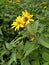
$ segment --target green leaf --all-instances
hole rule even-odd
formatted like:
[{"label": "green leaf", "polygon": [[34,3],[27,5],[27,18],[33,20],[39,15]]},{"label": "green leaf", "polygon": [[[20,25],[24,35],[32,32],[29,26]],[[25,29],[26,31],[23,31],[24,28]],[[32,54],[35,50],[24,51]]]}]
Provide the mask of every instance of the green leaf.
[{"label": "green leaf", "polygon": [[45,61],[49,61],[49,53],[45,52],[42,53],[42,57]]},{"label": "green leaf", "polygon": [[37,21],[35,21],[32,26],[33,31],[36,33],[38,29],[39,22]]},{"label": "green leaf", "polygon": [[36,21],[32,24],[28,24],[26,27],[29,33],[32,34],[33,34],[37,32],[39,22],[37,21]]},{"label": "green leaf", "polygon": [[11,64],[13,61],[17,63],[16,60],[17,56],[16,58],[16,52],[13,51],[13,52],[10,57],[11,57],[10,60],[9,60],[7,65],[11,65]]},{"label": "green leaf", "polygon": [[39,47],[39,46],[32,42],[26,42],[26,44],[24,48],[24,52],[25,52],[24,58],[26,58],[26,56],[27,56],[33,51]]},{"label": "green leaf", "polygon": [[0,56],[1,57],[8,52],[6,50],[2,50]]},{"label": "green leaf", "polygon": [[39,60],[35,60],[37,61],[32,61],[32,65],[40,65]]},{"label": "green leaf", "polygon": [[2,36],[1,26],[0,28],[0,33]]},{"label": "green leaf", "polygon": [[44,25],[38,25],[42,27],[40,27],[38,32],[41,33],[42,33],[44,29]]},{"label": "green leaf", "polygon": [[23,56],[21,51],[17,52],[17,53],[16,55],[18,59],[22,59]]},{"label": "green leaf", "polygon": [[6,46],[7,49],[10,50],[13,48],[12,45],[12,44],[5,42]]},{"label": "green leaf", "polygon": [[30,65],[29,60],[27,59],[23,60],[21,60],[21,65]]},{"label": "green leaf", "polygon": [[0,4],[3,4],[5,0],[1,1],[3,0],[0,0]]},{"label": "green leaf", "polygon": [[49,39],[42,35],[42,37],[41,35],[39,39],[38,40],[39,44],[40,44],[45,47],[48,48],[49,48]]},{"label": "green leaf", "polygon": [[17,48],[19,51],[23,50],[24,47],[23,42],[22,40],[17,46]]},{"label": "green leaf", "polygon": [[49,65],[49,63],[47,62],[44,63],[44,64],[41,65]]},{"label": "green leaf", "polygon": [[20,30],[19,35],[22,35],[24,37],[28,37],[29,35],[29,33],[26,29],[21,31]]}]

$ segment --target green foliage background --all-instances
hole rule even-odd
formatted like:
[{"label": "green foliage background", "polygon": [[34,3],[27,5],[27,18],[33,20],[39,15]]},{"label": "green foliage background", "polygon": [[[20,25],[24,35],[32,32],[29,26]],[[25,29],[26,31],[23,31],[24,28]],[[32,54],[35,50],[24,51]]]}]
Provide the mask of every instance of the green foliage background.
[{"label": "green foliage background", "polygon": [[[15,3],[16,4],[12,3],[9,3],[5,0],[0,0],[0,65],[49,65],[49,0],[21,0],[21,2],[19,4]],[[34,18],[35,22],[30,24],[26,25],[24,29],[22,29],[19,31],[14,31],[14,29],[11,29],[11,24],[15,19],[18,15],[21,15],[21,12],[24,10],[26,10],[32,14],[34,14]],[[44,1],[48,2],[47,3],[47,5],[41,6],[40,3]],[[35,37],[35,40],[31,41],[32,36],[33,37]],[[45,8],[44,10],[44,6],[47,6],[46,10]]]}]

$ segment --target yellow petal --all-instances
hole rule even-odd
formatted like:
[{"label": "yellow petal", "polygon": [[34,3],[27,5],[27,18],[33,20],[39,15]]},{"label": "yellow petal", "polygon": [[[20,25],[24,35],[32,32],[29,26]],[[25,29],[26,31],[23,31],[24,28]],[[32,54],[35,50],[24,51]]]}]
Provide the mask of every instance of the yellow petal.
[{"label": "yellow petal", "polygon": [[21,24],[20,23],[20,27],[23,28],[25,26]]},{"label": "yellow petal", "polygon": [[33,37],[31,38],[32,42],[35,38]]},{"label": "yellow petal", "polygon": [[47,2],[43,2],[39,5],[43,5],[47,4]]},{"label": "yellow petal", "polygon": [[16,30],[14,31],[19,30],[19,26],[18,25],[15,29]]},{"label": "yellow petal", "polygon": [[16,27],[14,26],[10,27],[12,28]]},{"label": "yellow petal", "polygon": [[46,7],[48,6],[44,6],[44,9],[48,8]]},{"label": "yellow petal", "polygon": [[34,19],[31,19],[29,20],[34,22]]}]

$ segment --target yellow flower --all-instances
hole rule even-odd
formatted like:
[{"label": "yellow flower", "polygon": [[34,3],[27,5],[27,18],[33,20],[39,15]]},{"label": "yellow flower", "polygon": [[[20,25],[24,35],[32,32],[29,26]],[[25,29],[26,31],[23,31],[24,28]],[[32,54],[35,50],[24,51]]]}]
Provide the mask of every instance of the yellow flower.
[{"label": "yellow flower", "polygon": [[16,3],[20,3],[20,0],[16,0]]},{"label": "yellow flower", "polygon": [[12,2],[12,0],[7,0],[7,2],[11,4]]},{"label": "yellow flower", "polygon": [[48,8],[46,7],[48,6],[44,6],[44,9]]},{"label": "yellow flower", "polygon": [[32,15],[25,10],[26,11],[22,11],[22,16],[18,16],[15,21],[11,24],[12,28],[15,28],[15,32],[17,30],[19,30],[20,26],[22,29],[25,25],[26,24],[30,23],[30,21],[34,21],[34,19],[30,19],[35,15]]},{"label": "yellow flower", "polygon": [[42,2],[41,5],[46,5],[48,3],[46,2]]},{"label": "yellow flower", "polygon": [[21,16],[18,16],[16,20],[14,20],[16,21],[11,24],[12,28],[15,28],[15,32],[17,29],[18,31],[20,27],[23,28],[24,26],[24,22],[21,18]]},{"label": "yellow flower", "polygon": [[34,21],[35,20],[31,19],[34,15],[31,15],[31,14],[27,12],[27,10],[23,11],[22,12],[22,18],[26,24],[30,23],[30,21]]},{"label": "yellow flower", "polygon": [[35,40],[35,37],[33,37],[32,36],[31,41]]}]

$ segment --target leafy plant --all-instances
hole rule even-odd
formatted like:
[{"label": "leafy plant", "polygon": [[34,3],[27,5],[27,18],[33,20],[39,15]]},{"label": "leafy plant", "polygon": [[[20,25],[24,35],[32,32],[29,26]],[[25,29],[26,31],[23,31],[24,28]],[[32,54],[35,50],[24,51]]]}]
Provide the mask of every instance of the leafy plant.
[{"label": "leafy plant", "polygon": [[[20,0],[20,2],[18,3],[16,3],[16,0],[12,0],[12,2],[10,3],[6,1],[8,0],[0,0],[0,65],[49,65],[49,1],[47,0],[42,0],[44,1],[40,0],[28,0],[30,1],[26,0],[22,0],[24,1]],[[24,28],[20,28],[20,29],[15,31],[14,29],[11,29],[11,25],[16,18],[16,17],[20,15],[21,16],[22,16],[21,12],[25,10],[27,10],[30,14],[34,14],[35,15],[31,18],[34,19],[34,22],[32,22],[26,25],[25,26]],[[48,4],[44,4],[44,5],[41,3],[45,2]],[[46,6],[47,8],[44,7]]]}]

